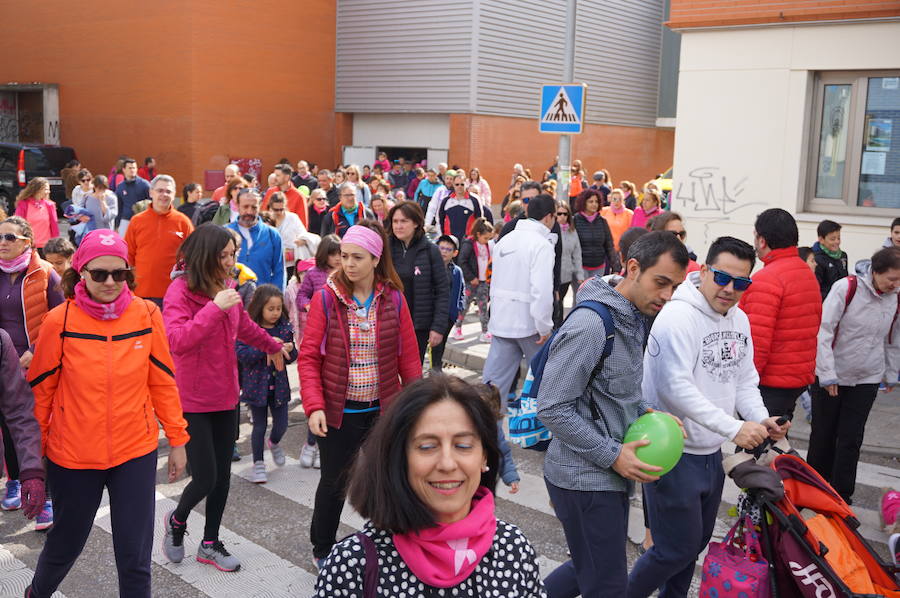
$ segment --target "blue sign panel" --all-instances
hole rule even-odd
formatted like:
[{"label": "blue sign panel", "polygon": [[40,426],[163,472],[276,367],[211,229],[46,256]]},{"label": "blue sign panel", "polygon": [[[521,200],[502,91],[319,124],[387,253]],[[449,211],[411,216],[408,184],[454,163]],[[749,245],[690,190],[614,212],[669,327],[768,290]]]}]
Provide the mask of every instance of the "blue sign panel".
[{"label": "blue sign panel", "polygon": [[572,84],[564,85],[556,84],[542,86],[540,122],[539,127],[540,132],[551,133],[580,134],[583,129],[583,119],[585,103],[585,86],[580,84]]}]

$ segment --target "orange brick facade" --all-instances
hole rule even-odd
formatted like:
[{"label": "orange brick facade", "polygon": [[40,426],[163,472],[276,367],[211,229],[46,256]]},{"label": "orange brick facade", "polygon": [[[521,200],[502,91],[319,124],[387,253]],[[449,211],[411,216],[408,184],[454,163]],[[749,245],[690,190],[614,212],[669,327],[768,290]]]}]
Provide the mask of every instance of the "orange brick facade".
[{"label": "orange brick facade", "polygon": [[895,17],[900,15],[900,0],[698,0],[672,0],[670,18],[668,26],[674,29],[698,27],[713,27],[764,24]]},{"label": "orange brick facade", "polygon": [[59,83],[60,143],[75,147],[83,164],[96,173],[107,173],[118,155],[124,153],[141,160],[146,155],[156,156],[160,170],[174,175],[179,186],[190,181],[202,182],[205,169],[222,169],[230,157],[259,157],[268,169],[283,155],[295,160],[302,156],[327,165],[340,159],[336,136],[340,130],[334,111],[334,39],[335,5],[333,0],[269,3],[270,8],[202,0],[164,0],[140,6],[84,0],[64,13],[55,2],[5,2],[4,20],[19,25],[9,28],[2,43],[5,57],[0,63],[0,82]]},{"label": "orange brick facade", "polygon": [[[539,180],[543,171],[551,165],[558,150],[559,135],[538,133],[537,120],[495,116],[464,114],[452,114],[450,120],[450,144],[449,163],[478,166],[482,174],[491,183],[493,202],[498,204],[505,194],[511,176],[513,164],[517,162],[530,169],[534,177]],[[609,170],[616,185],[621,180],[630,180],[639,186],[672,166],[675,130],[667,129],[586,124],[584,134],[573,136],[572,158],[581,160],[589,174],[601,168]]]}]

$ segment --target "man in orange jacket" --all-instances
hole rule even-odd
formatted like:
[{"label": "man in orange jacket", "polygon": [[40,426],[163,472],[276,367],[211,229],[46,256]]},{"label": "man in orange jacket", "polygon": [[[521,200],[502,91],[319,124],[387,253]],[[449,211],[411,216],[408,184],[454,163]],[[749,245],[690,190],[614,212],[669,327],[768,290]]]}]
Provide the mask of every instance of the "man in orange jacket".
[{"label": "man in orange jacket", "polygon": [[175,263],[177,251],[181,244],[193,231],[193,226],[189,218],[172,207],[175,196],[175,181],[171,176],[162,174],[155,177],[151,184],[151,208],[133,217],[124,239],[128,246],[129,261],[135,270],[136,286],[135,293],[139,296],[153,301],[162,308],[162,299],[171,281],[171,272]]}]

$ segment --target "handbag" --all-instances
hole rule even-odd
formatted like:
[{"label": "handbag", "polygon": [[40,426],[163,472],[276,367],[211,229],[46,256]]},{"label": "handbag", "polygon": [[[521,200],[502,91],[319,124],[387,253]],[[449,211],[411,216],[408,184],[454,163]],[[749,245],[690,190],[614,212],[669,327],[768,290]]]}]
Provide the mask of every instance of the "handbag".
[{"label": "handbag", "polygon": [[[744,515],[731,529],[722,542],[711,542],[703,563],[699,597],[704,598],[726,598],[730,597],[753,598],[769,598],[770,594],[768,562],[763,558],[758,535],[749,517]],[[740,528],[743,536],[743,547],[735,542],[735,536]]]}]

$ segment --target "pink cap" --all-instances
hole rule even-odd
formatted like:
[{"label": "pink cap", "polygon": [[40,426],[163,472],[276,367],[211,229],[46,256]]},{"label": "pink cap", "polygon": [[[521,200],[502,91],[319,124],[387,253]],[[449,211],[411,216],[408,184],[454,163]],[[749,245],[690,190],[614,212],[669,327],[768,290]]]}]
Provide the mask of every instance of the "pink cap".
[{"label": "pink cap", "polygon": [[349,228],[341,240],[342,244],[354,244],[366,250],[376,258],[380,258],[383,251],[383,239],[378,233],[371,229],[360,225],[354,225]]},{"label": "pink cap", "polygon": [[73,257],[72,266],[75,271],[79,272],[93,259],[103,256],[114,256],[122,259],[128,264],[128,247],[124,240],[114,231],[107,229],[97,229],[85,235]]},{"label": "pink cap", "polygon": [[309,258],[304,260],[298,260],[296,263],[296,268],[298,272],[304,272],[309,270],[315,266],[315,258]]}]

